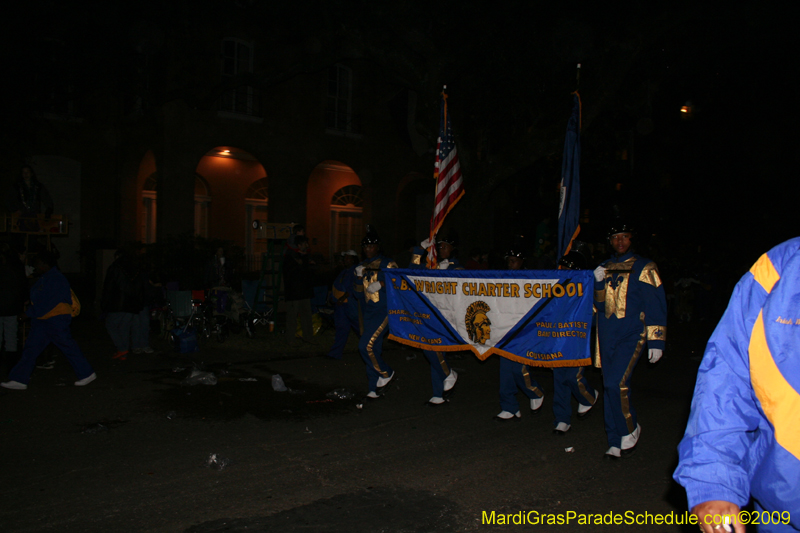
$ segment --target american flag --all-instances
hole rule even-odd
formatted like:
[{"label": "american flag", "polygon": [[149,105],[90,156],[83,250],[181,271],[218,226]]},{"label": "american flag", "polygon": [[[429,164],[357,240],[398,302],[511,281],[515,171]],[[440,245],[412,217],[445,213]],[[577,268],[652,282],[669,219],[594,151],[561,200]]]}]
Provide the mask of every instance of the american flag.
[{"label": "american flag", "polygon": [[430,225],[430,239],[431,245],[428,251],[427,261],[429,268],[435,268],[437,264],[436,246],[433,239],[441,227],[446,216],[464,194],[463,180],[455,142],[452,131],[450,119],[447,112],[447,95],[442,91],[440,130],[437,147],[434,177],[436,181],[436,190],[434,204],[434,210]]}]

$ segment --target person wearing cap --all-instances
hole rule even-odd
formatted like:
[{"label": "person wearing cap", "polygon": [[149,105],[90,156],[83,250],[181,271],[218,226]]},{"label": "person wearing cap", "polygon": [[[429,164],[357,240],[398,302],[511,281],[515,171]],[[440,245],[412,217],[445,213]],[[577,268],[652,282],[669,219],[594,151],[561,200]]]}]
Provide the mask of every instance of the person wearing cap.
[{"label": "person wearing cap", "polygon": [[[518,420],[521,416],[516,395],[518,389],[522,391],[529,399],[532,413],[539,414],[543,404],[544,394],[538,383],[531,375],[529,366],[500,356],[500,367],[499,371],[500,381],[499,394],[500,398],[501,412],[495,416],[495,420],[500,421]],[[525,254],[520,248],[514,247],[505,255],[507,270],[522,270],[524,266]]]},{"label": "person wearing cap", "polygon": [[367,232],[362,241],[362,248],[365,258],[355,269],[353,292],[357,299],[362,312],[362,320],[363,328],[359,343],[359,352],[366,365],[369,391],[366,398],[375,399],[380,397],[382,391],[394,377],[394,372],[382,357],[382,343],[389,331],[388,324],[388,313],[385,274],[386,269],[397,268],[397,264],[391,259],[382,255],[379,236],[372,225],[367,225]]},{"label": "person wearing cap", "polygon": [[[449,398],[457,381],[457,372],[450,367],[445,352],[422,350],[430,365],[431,371],[432,396],[425,405],[432,407],[443,405]],[[436,242],[437,249],[438,269],[445,270],[463,270],[455,256],[455,252],[458,242],[455,232],[451,230],[448,236]],[[426,254],[422,245],[414,250],[412,254],[412,261],[407,268],[426,268]]]},{"label": "person wearing cap", "polygon": [[352,293],[355,276],[354,268],[359,256],[353,249],[341,253],[344,267],[333,283],[332,294],[334,301],[334,313],[335,335],[334,342],[327,355],[334,359],[341,360],[351,329],[358,335],[362,332],[359,323],[358,301]]},{"label": "person wearing cap", "polygon": [[[672,477],[686,489],[689,507],[705,533],[722,533],[726,517],[737,533],[745,533],[746,527],[739,518],[759,519],[758,532],[800,532],[800,377],[800,326],[797,303],[800,299],[800,238],[794,238],[776,246],[760,257],[734,288],[729,304],[707,345],[698,372],[690,414],[684,437],[678,446],[679,463]],[[740,516],[740,509],[752,501],[754,509]]]},{"label": "person wearing cap", "polygon": [[[571,398],[573,395],[578,402],[578,418],[582,419],[588,416],[598,397],[599,393],[589,383],[584,374],[584,367],[552,367],[554,381],[553,404],[554,422],[555,426],[553,432],[557,435],[565,435],[571,427],[571,417],[572,413]],[[570,252],[560,259],[559,266],[564,269],[577,270],[587,269],[588,264],[587,257],[591,257],[586,243],[574,241]]]},{"label": "person wearing cap", "polygon": [[605,457],[613,460],[633,453],[638,443],[641,431],[636,412],[631,402],[631,375],[640,358],[645,354],[651,363],[655,363],[662,357],[666,335],[666,301],[664,289],[656,264],[634,253],[632,244],[633,234],[632,225],[618,218],[611,226],[608,236],[613,252],[613,256],[595,269],[595,305],[597,312],[599,360],[603,371],[605,424],[608,446]]}]

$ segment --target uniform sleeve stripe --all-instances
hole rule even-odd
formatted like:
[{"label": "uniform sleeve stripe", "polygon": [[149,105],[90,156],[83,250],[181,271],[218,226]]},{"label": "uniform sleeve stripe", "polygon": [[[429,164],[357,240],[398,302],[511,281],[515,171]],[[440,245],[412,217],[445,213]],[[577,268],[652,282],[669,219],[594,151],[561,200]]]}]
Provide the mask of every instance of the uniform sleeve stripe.
[{"label": "uniform sleeve stripe", "polygon": [[767,418],[775,429],[775,437],[777,442],[796,458],[800,461],[800,425],[796,421],[797,414],[800,410],[800,394],[787,382],[774,360],[767,344],[762,313],[760,312],[752,332],[749,348],[750,378],[755,393]]},{"label": "uniform sleeve stripe", "polygon": [[767,293],[770,293],[773,287],[780,277],[773,264],[767,254],[763,254],[755,264],[751,267],[750,271],[753,275],[756,281],[764,288]]}]

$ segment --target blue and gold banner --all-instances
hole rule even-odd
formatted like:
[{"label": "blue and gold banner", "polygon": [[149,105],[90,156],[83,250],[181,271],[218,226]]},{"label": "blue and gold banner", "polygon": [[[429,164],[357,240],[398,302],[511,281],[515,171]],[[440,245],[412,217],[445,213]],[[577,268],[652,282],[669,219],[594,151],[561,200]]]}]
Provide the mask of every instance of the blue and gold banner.
[{"label": "blue and gold banner", "polygon": [[582,366],[590,364],[590,335],[594,278],[592,272],[587,270],[496,271],[392,269],[386,273],[390,337],[398,342],[433,351],[452,351],[471,350],[481,361],[495,354],[529,365],[547,367]]}]

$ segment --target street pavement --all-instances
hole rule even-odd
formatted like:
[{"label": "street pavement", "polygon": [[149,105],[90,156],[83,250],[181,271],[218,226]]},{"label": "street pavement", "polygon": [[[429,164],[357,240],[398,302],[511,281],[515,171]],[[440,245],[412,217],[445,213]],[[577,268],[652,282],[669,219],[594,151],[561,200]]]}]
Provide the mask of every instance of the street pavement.
[{"label": "street pavement", "polygon": [[[540,368],[533,373],[547,395],[542,411],[534,415],[520,393],[521,420],[498,423],[498,361],[493,357],[484,363],[468,353],[450,355],[459,377],[452,401],[434,409],[424,405],[431,393],[429,364],[419,351],[387,341],[384,355],[397,374],[381,399],[360,405],[367,391],[364,367],[353,335],[341,362],[324,356],[334,337],[330,329],[315,337],[316,344],[290,348],[278,332],[259,331],[255,339],[233,336],[225,342],[206,341],[197,354],[176,354],[165,339],[153,340],[154,354],[131,355],[125,362],[110,359],[113,348],[101,323],[82,316],[73,323],[73,333],[97,371],[98,379],[86,387],[73,387],[75,377],[63,356],[57,356],[54,370],[36,369],[27,392],[0,389],[0,447],[4,466],[0,491],[0,523],[4,532],[74,532],[139,531],[216,533],[253,531],[310,532],[591,531],[696,531],[696,526],[580,525],[580,516],[616,513],[636,521],[647,513],[685,519],[685,493],[670,479],[677,462],[676,447],[685,428],[697,369],[710,325],[672,325],[664,359],[656,365],[640,362],[632,386],[643,432],[635,455],[613,463],[602,459],[606,447],[601,402],[584,421],[576,417],[567,436],[552,435],[552,373]],[[193,369],[214,373],[216,385],[182,385]],[[290,391],[274,392],[271,378],[278,373]],[[570,522],[562,525],[534,525],[545,515]],[[595,369],[586,371],[592,384],[601,389],[602,377]],[[330,398],[332,390],[353,398]]]}]

